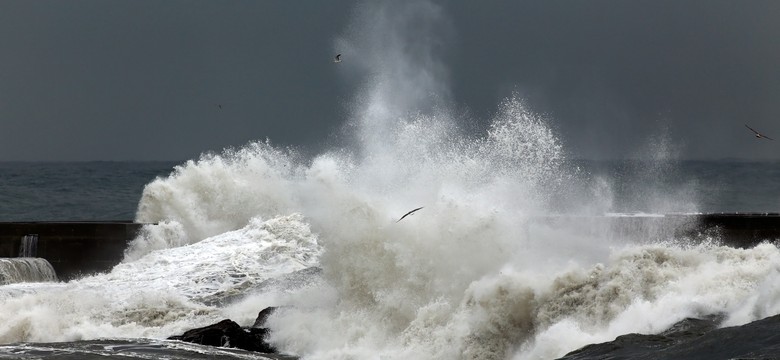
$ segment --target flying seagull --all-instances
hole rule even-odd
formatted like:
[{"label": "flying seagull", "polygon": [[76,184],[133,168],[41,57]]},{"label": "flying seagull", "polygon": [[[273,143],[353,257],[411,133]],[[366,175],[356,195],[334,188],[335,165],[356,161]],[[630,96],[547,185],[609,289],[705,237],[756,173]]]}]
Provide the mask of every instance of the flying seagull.
[{"label": "flying seagull", "polygon": [[341,54],[337,54],[334,59],[334,63],[338,63],[341,62]]},{"label": "flying seagull", "polygon": [[764,135],[755,130],[746,124],[745,123],[745,127],[746,127],[752,131],[755,135],[756,138],[764,138],[770,140],[774,140],[774,139]]},{"label": "flying seagull", "polygon": [[397,223],[399,222],[404,218],[423,208],[424,207],[420,207],[415,209],[414,209],[410,211],[405,214],[398,220],[395,222]]}]

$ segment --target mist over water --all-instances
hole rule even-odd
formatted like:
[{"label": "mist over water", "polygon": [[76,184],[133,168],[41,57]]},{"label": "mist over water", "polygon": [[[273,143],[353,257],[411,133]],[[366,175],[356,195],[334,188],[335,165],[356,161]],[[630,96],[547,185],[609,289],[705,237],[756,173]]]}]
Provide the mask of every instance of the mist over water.
[{"label": "mist over water", "polygon": [[[673,146],[651,139],[643,151],[654,166],[637,165],[638,180],[622,190],[614,188],[614,178],[592,177],[578,168],[551,127],[552,119],[536,113],[516,95],[500,100],[485,132],[475,134],[449,102],[448,71],[440,56],[450,32],[445,12],[433,2],[422,1],[366,2],[335,45],[344,55],[337,71],[367,79],[357,91],[343,146],[310,158],[263,141],[187,162],[145,186],[135,220],[150,224],[126,251],[124,261],[110,272],[63,284],[35,287],[16,285],[13,296],[0,302],[0,323],[12,325],[0,334],[0,341],[55,341],[117,337],[162,338],[229,317],[247,326],[265,306],[283,306],[269,318],[270,339],[280,350],[312,359],[516,359],[554,358],[589,343],[605,341],[629,332],[656,333],[684,318],[725,313],[725,325],[741,324],[780,312],[780,295],[773,286],[780,278],[780,251],[766,243],[752,249],[733,249],[712,243],[688,244],[663,232],[647,234],[640,240],[590,230],[586,222],[535,223],[539,217],[567,214],[583,216],[625,211],[615,194],[632,194],[629,208],[654,213],[698,211],[695,185],[671,189],[661,181],[644,181],[675,170],[662,164],[674,160]],[[64,319],[51,327],[45,315],[58,310]],[[417,207],[424,208],[400,221],[400,216]]]}]

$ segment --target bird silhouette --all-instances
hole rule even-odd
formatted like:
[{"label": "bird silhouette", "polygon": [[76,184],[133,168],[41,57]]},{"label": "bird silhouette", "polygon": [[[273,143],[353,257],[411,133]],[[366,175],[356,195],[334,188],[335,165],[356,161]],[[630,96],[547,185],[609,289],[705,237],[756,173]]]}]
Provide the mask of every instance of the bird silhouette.
[{"label": "bird silhouette", "polygon": [[334,59],[334,63],[338,63],[341,62],[341,54],[337,54]]},{"label": "bird silhouette", "polygon": [[762,138],[770,140],[774,140],[774,139],[760,133],[752,128],[746,124],[744,125],[755,134],[755,137],[760,139]]},{"label": "bird silhouette", "polygon": [[410,211],[405,214],[398,220],[395,222],[397,223],[399,222],[406,217],[423,208],[424,207],[420,207],[415,209],[414,209]]}]

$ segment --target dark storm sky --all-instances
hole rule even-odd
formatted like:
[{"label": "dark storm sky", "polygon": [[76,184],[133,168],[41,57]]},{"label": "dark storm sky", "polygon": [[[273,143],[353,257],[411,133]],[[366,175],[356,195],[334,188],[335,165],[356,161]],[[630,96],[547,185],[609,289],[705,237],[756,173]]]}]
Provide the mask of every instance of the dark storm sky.
[{"label": "dark storm sky", "polygon": [[[330,61],[354,14],[355,1],[290,1],[0,0],[0,160],[182,160],[195,158],[200,154],[267,138],[278,145],[321,147],[343,124],[361,80],[348,74],[349,58],[337,67]],[[440,2],[450,28],[436,50],[447,70],[452,101],[460,108],[468,108],[474,122],[485,123],[503,98],[517,91],[535,111],[546,114],[569,152],[579,158],[641,157],[659,137],[672,145],[673,155],[682,158],[711,158],[780,159],[780,5],[780,1],[662,0],[643,1],[459,1]],[[779,141],[760,141],[750,136],[745,122]]]}]

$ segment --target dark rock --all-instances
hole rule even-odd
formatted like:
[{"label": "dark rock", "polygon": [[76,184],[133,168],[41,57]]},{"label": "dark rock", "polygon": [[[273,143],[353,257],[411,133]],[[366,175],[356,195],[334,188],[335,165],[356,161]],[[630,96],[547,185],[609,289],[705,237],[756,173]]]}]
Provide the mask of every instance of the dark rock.
[{"label": "dark rock", "polygon": [[263,328],[268,318],[272,313],[276,311],[277,307],[268,307],[259,312],[258,316],[252,326],[252,328]]},{"label": "dark rock", "polygon": [[586,346],[570,353],[560,359],[572,360],[599,359],[626,359],[639,360],[672,359],[724,359],[729,358],[776,359],[780,351],[780,314],[740,326],[724,328],[717,328],[717,324],[723,320],[723,315],[714,315],[703,319],[685,319],[661,334],[653,335],[630,334],[617,337],[614,341]]},{"label": "dark rock", "polygon": [[215,324],[200,328],[190,330],[179,336],[174,336],[167,338],[170,340],[175,340],[212,346],[237,348],[245,350],[272,354],[277,352],[275,348],[269,344],[265,342],[264,338],[267,333],[267,329],[247,331],[242,328],[232,320],[227,319]]},{"label": "dark rock", "polygon": [[627,358],[636,358],[644,355],[640,354],[650,353],[682,343],[692,341],[717,328],[718,324],[723,320],[724,315],[717,314],[708,316],[702,319],[686,318],[676,323],[666,330],[659,334],[628,334],[619,336],[611,342],[589,345],[569,353],[563,359],[572,360],[595,359],[603,357],[616,359]]},{"label": "dark rock", "polygon": [[268,307],[259,312],[258,316],[255,321],[251,328],[249,329],[249,333],[262,341],[275,353],[276,349],[269,344],[265,343],[264,339],[269,335],[270,329],[266,328],[265,324],[268,318],[272,313],[276,311],[277,307]]},{"label": "dark rock", "polygon": [[680,321],[665,331],[660,334],[662,335],[678,339],[697,337],[716,329],[721,322],[726,318],[726,314],[712,314],[701,319],[693,318],[687,318]]}]

